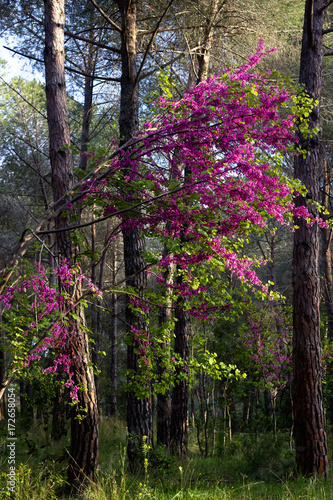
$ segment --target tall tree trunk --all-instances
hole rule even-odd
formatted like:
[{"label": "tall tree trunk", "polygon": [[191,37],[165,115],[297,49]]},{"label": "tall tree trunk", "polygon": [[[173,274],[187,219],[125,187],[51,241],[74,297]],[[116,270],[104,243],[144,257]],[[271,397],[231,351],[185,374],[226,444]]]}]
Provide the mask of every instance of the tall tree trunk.
[{"label": "tall tree trunk", "polygon": [[[322,256],[323,278],[322,282],[324,290],[324,296],[327,322],[328,338],[331,343],[333,340],[333,287],[332,264],[332,253],[331,248],[332,232],[332,228],[321,228],[321,246]],[[326,158],[326,152],[323,144],[322,144],[324,159],[324,178],[322,194],[322,204],[328,211],[329,207],[329,199],[332,180],[332,172],[327,163]],[[329,362],[327,369],[328,373],[328,383],[330,387],[329,393],[331,394],[332,389],[332,385],[330,381],[332,379],[333,367],[333,363]],[[328,399],[329,415],[331,426],[333,422],[333,396],[330,395]]]},{"label": "tall tree trunk", "polygon": [[[65,408],[64,391],[64,386],[59,386],[61,387],[57,387],[55,397],[53,401],[52,416],[52,427],[51,436],[53,440],[57,441],[61,439],[61,437],[67,433],[66,428]],[[63,379],[63,374],[58,368],[56,375],[59,381]]]},{"label": "tall tree trunk", "polygon": [[[320,298],[319,261],[319,234],[317,224],[310,226],[303,219],[298,219],[295,221],[300,228],[295,231],[294,240],[293,267],[293,318],[294,334],[293,345],[294,367],[294,432],[297,468],[304,474],[313,474],[328,475],[327,440],[326,434],[321,377],[321,352],[319,302]],[[306,0],[300,70],[300,81],[313,99],[320,101],[322,81],[322,66],[323,58],[322,35],[325,11],[326,0]],[[295,157],[295,176],[301,180],[308,190],[307,198],[319,201],[319,186],[322,167],[322,158],[320,152],[319,137],[305,138],[299,133],[300,147],[308,152],[306,158],[301,155]],[[319,115],[319,104],[312,109],[309,123],[310,129],[320,126]],[[306,199],[299,196],[295,199],[297,206],[306,206]],[[317,216],[315,208],[310,206],[310,211]]]},{"label": "tall tree trunk", "polygon": [[[172,395],[171,430],[171,448],[180,456],[185,455],[188,451],[188,430],[187,426],[188,412],[189,386],[189,369],[190,339],[190,318],[189,314],[185,309],[185,302],[183,298],[179,297],[176,302],[175,311],[175,339],[174,350],[179,356],[184,365],[176,369],[176,376],[180,377],[173,388]],[[182,275],[178,275],[176,281],[177,286],[182,284]]]},{"label": "tall tree trunk", "polygon": [[[99,404],[99,376],[100,354],[99,356],[102,331],[101,320],[100,303],[100,299],[95,299],[91,307],[91,328],[94,340],[91,354],[92,362],[94,365],[94,376],[95,388],[97,397],[97,401]],[[91,265],[91,281],[99,287],[99,283],[97,283],[97,268],[98,264],[96,260],[92,260]],[[92,224],[91,229],[91,250],[94,255],[97,251],[96,246],[96,226]]]},{"label": "tall tree trunk", "polygon": [[204,29],[204,33],[202,43],[198,52],[197,58],[198,60],[198,65],[197,84],[208,77],[208,73],[211,54],[213,31],[213,29],[217,14],[218,14],[218,0],[211,0],[210,7],[210,16],[206,20],[206,25]]},{"label": "tall tree trunk", "polygon": [[[5,340],[5,335],[3,330],[1,327],[0,332],[0,382],[5,381],[6,375],[6,363]],[[3,397],[0,398],[0,421],[4,420],[5,418],[6,403],[5,398],[5,392],[3,392]],[[1,305],[0,308],[0,325],[2,325],[2,314]]]},{"label": "tall tree trunk", "polygon": [[[64,27],[65,23],[64,0],[45,0],[45,48],[44,52],[47,108],[47,113],[49,132],[49,144],[52,175],[52,183],[54,202],[63,196],[73,185],[73,176],[72,172],[73,160],[71,152],[66,146],[70,144],[70,137],[64,65]],[[88,335],[85,328],[85,319],[81,307],[76,307],[77,320],[75,326],[79,334],[71,336],[70,343],[70,349],[73,354],[71,368],[74,373],[74,383],[84,389],[78,391],[78,405],[73,408],[71,419],[71,432],[70,459],[68,475],[70,484],[74,487],[78,486],[85,476],[95,481],[98,462],[98,416],[96,396],[93,373],[90,364],[90,352]],[[70,237],[70,223],[69,216],[60,215],[55,218],[55,228],[64,230],[57,233],[57,251],[60,258],[65,258],[71,265],[73,256],[73,249]],[[82,409],[86,417],[82,421],[77,418],[77,407]]]},{"label": "tall tree trunk", "polygon": [[[110,364],[110,376],[111,382],[110,386],[109,411],[110,416],[117,418],[118,411],[117,402],[118,371],[117,369],[118,363],[117,357],[118,351],[117,341],[118,339],[118,298],[116,293],[113,293],[111,298],[112,306],[112,322],[110,334],[111,349]],[[117,268],[117,242],[115,239],[115,243],[113,251],[113,282],[117,281],[116,280]]]},{"label": "tall tree trunk", "polygon": [[34,419],[32,401],[32,386],[30,382],[25,383],[21,378],[20,381],[20,412],[24,430],[29,430],[32,424]]},{"label": "tall tree trunk", "polygon": [[[170,388],[167,387],[164,394],[158,394],[157,397],[156,407],[157,415],[157,444],[160,444],[170,448],[171,440],[171,411],[172,407],[171,392]],[[171,337],[170,326],[170,321],[172,317],[172,304],[171,291],[169,291],[168,286],[173,280],[173,264],[168,264],[167,268],[163,275],[164,279],[165,279],[167,298],[166,304],[159,313],[159,325],[161,329],[164,327],[168,330],[163,332],[165,339],[161,345],[162,351],[170,354],[170,343]],[[157,360],[157,368],[158,376],[161,377],[166,369],[161,360]],[[163,255],[164,259],[168,254],[168,249],[164,244]],[[171,229],[171,222],[168,221],[166,225],[167,229]]]},{"label": "tall tree trunk", "polygon": [[[121,43],[121,59],[122,65],[119,128],[121,143],[125,143],[133,138],[138,128],[138,88],[136,63],[137,49],[137,0],[117,0],[122,20]],[[131,466],[135,462],[143,442],[143,436],[147,437],[147,444],[152,444],[153,440],[152,412],[151,397],[138,399],[133,391],[129,391],[127,405],[127,425],[130,438],[128,442],[128,456]],[[133,287],[141,297],[147,287],[146,264],[141,252],[145,249],[145,243],[139,227],[123,232],[125,275],[127,285]],[[131,325],[135,325],[141,331],[146,331],[145,321],[131,309],[127,296],[127,300],[125,316],[127,327],[127,337],[128,341],[127,354],[127,368],[135,373],[139,373],[138,358],[139,360],[140,343],[134,340]]]},{"label": "tall tree trunk", "polygon": [[[325,304],[327,319],[328,337],[331,342],[333,339],[333,287],[332,264],[332,257],[331,246],[332,232],[331,228],[321,228],[322,244],[322,248],[323,280]],[[322,204],[328,211],[329,207],[329,199],[332,180],[332,172],[330,172],[325,156],[326,154],[325,149],[322,154],[324,158],[324,178],[322,196]]]},{"label": "tall tree trunk", "polygon": [[[180,457],[188,452],[188,431],[187,427],[188,413],[189,385],[189,364],[190,342],[190,314],[186,311],[185,302],[182,297],[179,297],[176,303],[175,320],[176,318],[175,331],[175,353],[179,355],[183,362],[183,367],[177,369],[176,375],[183,375],[176,383],[172,392],[171,429],[171,447]],[[207,19],[203,38],[198,56],[198,67],[196,84],[198,84],[207,76],[211,52],[211,45],[214,22],[218,11],[218,0],[211,0],[210,7],[210,15]],[[190,182],[191,177],[191,167],[186,165],[184,173],[184,183]],[[181,286],[182,280],[181,273],[177,278],[177,284]],[[192,85],[191,73],[188,79],[188,85]],[[186,236],[184,236],[184,241],[186,240]]]},{"label": "tall tree trunk", "polygon": [[[93,95],[93,80],[92,75],[94,67],[93,57],[94,51],[92,45],[89,45],[89,50],[87,58],[87,64],[85,68],[85,72],[87,76],[85,76],[84,97],[83,115],[82,122],[81,145],[81,151],[80,168],[85,171],[87,167],[87,158],[86,154],[87,149],[87,145],[89,141],[90,127],[92,115]],[[94,31],[91,31],[91,37]]]}]

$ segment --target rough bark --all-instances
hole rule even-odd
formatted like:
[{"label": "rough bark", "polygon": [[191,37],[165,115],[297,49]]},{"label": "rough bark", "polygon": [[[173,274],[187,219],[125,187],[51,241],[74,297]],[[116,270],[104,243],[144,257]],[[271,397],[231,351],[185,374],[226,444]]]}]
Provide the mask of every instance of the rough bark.
[{"label": "rough bark", "polygon": [[[175,317],[176,321],[175,330],[175,353],[180,355],[183,362],[183,367],[175,374],[182,377],[176,383],[173,389],[172,394],[171,427],[170,433],[171,437],[171,447],[180,456],[185,455],[188,451],[188,430],[187,426],[188,414],[189,384],[189,363],[190,341],[190,315],[186,311],[185,302],[180,296],[176,303],[176,308]],[[207,19],[198,59],[197,84],[207,77],[208,70],[211,52],[211,45],[214,22],[218,11],[218,4],[217,0],[210,0],[211,16]],[[191,177],[191,167],[187,166],[184,172],[184,183],[188,182]],[[181,285],[182,279],[181,274],[177,279],[177,284]],[[188,79],[188,86],[192,83],[191,72]],[[186,235],[182,240],[186,241]]]},{"label": "rough bark", "polygon": [[[328,475],[327,444],[321,378],[321,352],[319,307],[320,291],[319,268],[319,234],[317,224],[310,226],[303,220],[298,219],[295,221],[300,228],[295,231],[294,240],[293,267],[293,318],[294,334],[293,345],[294,367],[294,432],[297,468],[304,474],[313,474]],[[301,56],[300,80],[311,97],[319,101],[321,92],[323,51],[322,44],[322,34],[325,11],[319,12],[326,5],[324,0],[306,1]],[[319,200],[319,186],[322,163],[319,144],[319,137],[305,138],[300,134],[300,146],[308,152],[306,159],[301,155],[295,157],[295,176],[301,180],[308,190],[307,199]],[[310,117],[310,128],[319,127],[319,105],[314,107]],[[298,195],[295,201],[298,207],[306,204],[306,199]],[[316,215],[316,210],[310,205],[311,212]]]},{"label": "rough bark", "polygon": [[[72,171],[73,161],[71,151],[65,146],[70,144],[70,136],[64,66],[64,25],[65,21],[64,0],[45,0],[45,48],[44,52],[47,110],[49,133],[49,145],[52,175],[52,185],[54,201],[56,201],[68,191],[73,185],[73,176]],[[96,472],[98,464],[98,415],[93,373],[89,365],[90,359],[90,352],[88,335],[85,328],[85,320],[83,312],[78,306],[76,311],[77,315],[76,328],[82,335],[72,335],[69,347],[72,353],[72,369],[74,373],[74,383],[86,390],[79,390],[78,397],[78,405],[73,408],[71,419],[71,431],[70,460],[68,472],[69,482],[72,487],[78,486],[85,476],[96,481]],[[73,248],[70,237],[70,222],[68,216],[62,217],[61,213],[55,220],[55,228],[65,230],[57,234],[56,248],[58,256],[72,264]],[[77,407],[82,409],[86,417],[82,420],[77,418]]]},{"label": "rough bark", "polygon": [[[323,276],[322,281],[324,292],[324,297],[326,313],[328,338],[332,343],[333,337],[333,287],[332,264],[332,253],[331,248],[332,232],[332,228],[321,228],[321,245],[322,267]],[[332,181],[332,173],[328,165],[325,156],[324,161],[324,177],[322,193],[322,204],[328,211],[329,207],[330,190]],[[331,394],[328,398],[329,416],[331,426],[333,422],[333,398]],[[333,365],[330,361],[327,367],[328,380],[328,384],[331,385],[330,380],[332,379]],[[322,154],[326,156],[326,151],[324,150]],[[329,392],[330,394],[333,388]]]},{"label": "rough bark", "polygon": [[[117,419],[118,410],[117,403],[118,370],[117,371],[118,364],[117,356],[118,352],[117,340],[118,338],[118,298],[116,293],[113,293],[111,298],[112,306],[112,323],[110,333],[111,350],[110,363],[110,374],[111,384],[110,389],[109,408],[110,406],[109,414]],[[115,243],[113,254],[113,283],[116,279],[117,269],[117,244]]]},{"label": "rough bark", "polygon": [[[184,310],[184,301],[182,297],[179,297],[176,303],[175,310],[175,341],[174,348],[175,354],[178,354],[183,362],[183,366],[176,369],[176,375],[178,379],[172,391],[171,433],[171,448],[180,456],[185,455],[188,451],[188,431],[187,424],[188,414],[189,380],[190,328],[190,320],[189,313]],[[182,282],[182,276],[177,277],[176,282],[179,286]]]},{"label": "rough bark", "polygon": [[206,19],[206,25],[204,29],[204,32],[202,44],[197,55],[198,63],[197,83],[200,83],[203,79],[207,78],[208,74],[211,53],[213,32],[213,28],[216,17],[218,13],[218,0],[211,0],[210,9],[210,17]]},{"label": "rough bark", "polygon": [[[121,144],[133,138],[138,128],[138,88],[136,63],[137,51],[137,0],[118,0],[117,2],[121,16],[121,62],[122,66],[119,129]],[[129,438],[127,451],[130,464],[132,467],[138,457],[138,453],[143,441],[143,436],[147,437],[147,444],[153,444],[152,412],[151,397],[138,399],[133,391],[129,391],[127,403],[127,423]],[[124,257],[126,284],[137,290],[138,294],[142,296],[147,285],[147,278],[145,269],[146,263],[141,254],[146,246],[138,227],[131,230],[123,232]],[[142,317],[132,311],[127,297],[125,317],[127,326],[127,337],[128,341],[127,354],[127,368],[135,373],[139,373],[138,361],[140,348],[139,343],[134,340],[130,325],[135,325],[140,331],[147,329]]]},{"label": "rough bark", "polygon": [[[65,17],[63,0],[45,0],[45,46],[44,51],[45,73],[45,83],[47,107],[47,115],[49,130],[49,150],[52,173],[52,185],[54,201],[56,201],[66,193],[73,185],[73,176],[72,172],[73,162],[72,152],[66,146],[70,145],[70,135],[64,65],[64,27]],[[71,261],[72,255],[72,248],[69,231],[57,232],[57,247],[58,255]],[[55,224],[57,229],[66,229],[70,227],[69,216],[64,217],[60,214],[56,217]]]},{"label": "rough bark", "polygon": [[[147,436],[147,444],[153,444],[153,438],[152,411],[151,397],[138,399],[133,391],[129,391],[127,405],[127,425],[130,438],[128,442],[128,455],[130,464],[134,463],[138,457],[138,453],[143,442],[142,437]],[[133,287],[141,297],[147,285],[147,280],[146,273],[141,271],[145,266],[145,262],[141,255],[144,248],[144,241],[139,230],[135,229],[128,233],[124,232],[123,236],[124,246],[125,274],[129,277],[126,282],[128,286]],[[140,374],[138,363],[140,348],[140,343],[134,340],[132,331],[128,331],[127,367],[136,374]],[[142,317],[137,315],[127,304],[125,315],[127,325],[134,325],[141,331],[146,331],[146,325]]]},{"label": "rough bark", "polygon": [[[77,487],[87,478],[95,482],[97,479],[96,474],[98,465],[99,451],[99,423],[96,392],[95,387],[93,371],[89,365],[90,361],[90,354],[89,339],[85,329],[85,320],[83,310],[78,310],[77,330],[83,334],[78,335],[71,339],[72,358],[73,358],[72,368],[75,374],[74,383],[85,390],[78,390],[78,404],[72,408],[71,419],[71,429],[70,460],[68,474],[70,484]],[[82,409],[83,420],[79,418],[79,410]],[[82,361],[85,356],[86,362]]]},{"label": "rough bark", "polygon": [[[323,277],[323,282],[325,305],[327,320],[328,337],[332,342],[333,338],[333,288],[332,265],[332,257],[331,246],[332,232],[331,228],[321,228],[321,235],[322,243],[321,247],[322,253]],[[329,200],[332,178],[332,174],[329,170],[326,160],[324,156],[324,178],[322,194],[322,204],[328,211],[329,207]],[[325,151],[323,151],[323,155],[325,155]]]},{"label": "rough bark", "polygon": [[[87,156],[84,154],[87,150],[87,145],[89,141],[91,119],[92,117],[93,93],[93,76],[85,76],[84,97],[83,116],[82,121],[81,144],[81,151],[80,168],[85,171],[87,167]],[[93,71],[93,49],[92,45],[89,45],[89,52],[87,58],[87,66],[85,69],[85,73],[88,75],[92,75]]]},{"label": "rough bark", "polygon": [[[172,405],[170,388],[166,388],[165,393],[157,395],[156,408],[157,412],[157,444],[160,444],[170,448],[171,440],[171,411]],[[161,328],[165,325],[167,329],[172,316],[172,307],[171,293],[167,290],[168,295],[166,306],[163,307],[159,313],[159,325]],[[170,263],[163,275],[166,284],[171,284],[173,280],[173,267]],[[171,332],[169,332],[169,338],[166,338],[161,345],[162,351],[170,353],[170,346]],[[161,360],[158,360],[157,367],[158,376],[161,377],[165,369]],[[168,254],[168,249],[165,244],[162,257],[165,258]],[[167,222],[166,226],[170,225],[169,230],[171,227],[171,223]],[[163,335],[167,335],[166,331]]]}]

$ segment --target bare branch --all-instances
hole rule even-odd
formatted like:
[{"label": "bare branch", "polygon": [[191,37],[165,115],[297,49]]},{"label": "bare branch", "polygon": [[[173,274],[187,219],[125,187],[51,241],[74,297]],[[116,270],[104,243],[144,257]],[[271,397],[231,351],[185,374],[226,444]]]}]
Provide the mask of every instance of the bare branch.
[{"label": "bare branch", "polygon": [[320,9],[318,10],[318,14],[320,14],[326,9],[333,3],[333,0],[329,0],[327,4]]},{"label": "bare branch", "polygon": [[18,91],[11,85],[8,83],[0,76],[0,79],[12,90],[25,102],[33,109],[39,114],[46,120],[47,120],[47,117],[32,104],[22,96],[22,94]]},{"label": "bare branch", "polygon": [[[180,59],[187,53],[189,52],[184,52],[184,51],[180,53],[180,54],[166,62],[161,65],[159,65],[154,68],[146,73],[145,73],[140,77],[140,81],[150,76],[160,69],[163,69],[169,66]],[[197,46],[189,50],[191,52],[196,51],[201,46]]]},{"label": "bare branch", "polygon": [[133,89],[135,88],[138,81],[144,64],[154,39],[158,31],[159,27],[171,6],[174,1],[175,0],[170,0],[170,1],[163,13],[160,17],[157,23],[150,39],[148,43],[143,57],[138,71],[134,82]]},{"label": "bare branch", "polygon": [[[82,71],[76,70],[67,66],[64,67],[67,71],[75,73],[80,75],[98,80],[109,81],[117,82],[119,83],[120,82],[120,78],[103,77],[99,76],[93,76],[90,74]],[[43,60],[30,55],[24,54],[20,52],[13,49],[11,49],[5,46],[2,47],[6,49],[23,57],[42,63],[44,63],[44,61]]]},{"label": "bare branch", "polygon": [[90,0],[90,1],[103,17],[107,20],[109,24],[115,28],[119,33],[122,33],[122,29],[115,23],[109,17],[98,5],[95,1],[96,0]]},{"label": "bare branch", "polygon": [[68,37],[79,40],[98,47],[120,54],[121,50],[114,46],[109,46],[102,43],[101,42],[93,41],[84,37],[75,34],[67,30],[65,30],[64,34]]}]

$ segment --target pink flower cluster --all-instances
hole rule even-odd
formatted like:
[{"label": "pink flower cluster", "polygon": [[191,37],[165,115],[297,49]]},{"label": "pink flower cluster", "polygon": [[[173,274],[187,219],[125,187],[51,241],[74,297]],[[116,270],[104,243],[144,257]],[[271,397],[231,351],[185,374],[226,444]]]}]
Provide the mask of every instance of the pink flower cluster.
[{"label": "pink flower cluster", "polygon": [[[58,314],[57,318],[52,322],[47,335],[38,341],[33,348],[33,352],[27,356],[23,366],[28,367],[33,360],[40,360],[43,353],[53,351],[56,355],[52,365],[44,369],[42,373],[55,373],[60,365],[68,377],[65,386],[71,389],[70,396],[73,401],[78,399],[77,393],[78,387],[74,384],[70,349],[71,341],[78,335],[83,335],[77,329],[73,322],[65,320],[66,314],[73,310],[75,306],[73,299],[70,295],[59,291],[49,285],[49,280],[45,268],[36,263],[37,272],[26,280],[14,286],[8,286],[0,297],[1,304],[7,309],[11,309],[13,299],[19,300],[19,295],[33,292],[33,299],[29,307],[37,319],[29,324],[28,329],[22,334],[26,336],[31,332],[33,340],[38,334],[38,327],[43,318]],[[63,288],[67,289],[77,281],[86,285],[94,295],[100,296],[101,292],[93,283],[76,269],[71,268],[64,260],[54,272]]]},{"label": "pink flower cluster", "polygon": [[[272,79],[270,70],[263,74],[254,73],[254,68],[270,51],[264,52],[264,42],[260,40],[256,54],[250,57],[248,63],[234,70],[228,69],[223,75],[213,76],[190,90],[178,101],[163,98],[159,101],[160,113],[152,122],[145,124],[137,136],[134,147],[119,152],[109,164],[109,186],[104,179],[100,186],[91,180],[91,196],[98,197],[105,203],[104,215],[122,212],[122,230],[127,231],[140,227],[148,237],[159,238],[170,250],[168,261],[187,271],[189,276],[191,267],[203,264],[213,258],[239,278],[268,293],[268,288],[262,284],[255,272],[252,259],[242,257],[233,247],[233,239],[267,227],[269,220],[273,218],[281,224],[290,225],[293,215],[312,219],[312,223],[321,222],[305,209],[296,208],[292,199],[293,191],[278,171],[282,156],[296,141],[294,130],[297,117],[291,112],[287,113],[291,92]],[[191,296],[191,280],[187,279],[179,293]],[[159,264],[161,271],[167,262],[165,258]],[[201,307],[193,309],[193,315],[198,315]],[[280,113],[284,105],[284,116]]]}]

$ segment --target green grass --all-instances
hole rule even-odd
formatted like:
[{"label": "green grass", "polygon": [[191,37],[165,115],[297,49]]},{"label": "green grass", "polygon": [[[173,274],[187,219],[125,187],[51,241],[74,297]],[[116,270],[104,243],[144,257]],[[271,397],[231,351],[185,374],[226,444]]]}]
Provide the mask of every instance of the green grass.
[{"label": "green grass", "polygon": [[[237,436],[229,443],[217,443],[217,455],[204,459],[197,454],[195,443],[190,443],[190,455],[181,462],[170,456],[161,449],[146,453],[147,462],[145,469],[143,456],[141,467],[135,475],[128,474],[126,463],[126,428],[124,422],[110,420],[102,420],[100,434],[100,457],[99,480],[97,486],[88,482],[73,498],[84,500],[133,500],[140,499],[163,500],[181,500],[198,499],[203,500],[318,499],[333,499],[333,481],[316,478],[304,478],[294,474],[294,452],[290,449],[288,435],[280,435],[275,443],[272,435],[252,436]],[[11,497],[6,494],[7,477],[7,462],[4,452],[6,444],[5,440],[0,441],[0,498],[15,498],[19,500],[68,500],[69,496],[63,493],[66,480],[67,449],[69,444],[68,436],[57,443],[50,442],[50,446],[45,447],[45,437],[40,427],[32,429],[17,441],[16,470],[16,497]]]}]

